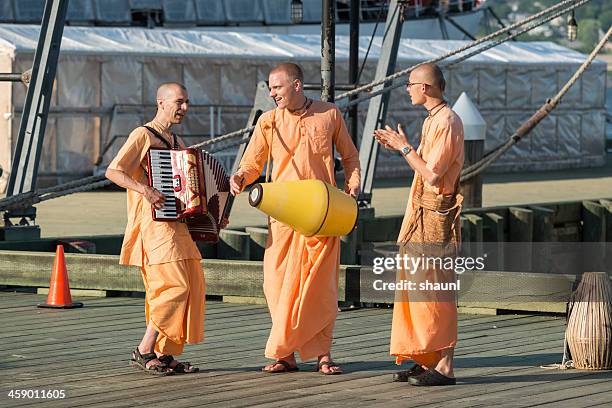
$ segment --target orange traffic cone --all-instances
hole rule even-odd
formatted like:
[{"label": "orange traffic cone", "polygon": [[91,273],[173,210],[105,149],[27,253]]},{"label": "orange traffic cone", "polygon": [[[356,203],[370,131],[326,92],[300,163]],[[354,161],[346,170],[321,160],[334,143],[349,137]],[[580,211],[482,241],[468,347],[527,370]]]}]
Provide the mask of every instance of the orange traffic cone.
[{"label": "orange traffic cone", "polygon": [[65,262],[63,245],[57,245],[56,254],[50,282],[50,286],[46,304],[38,304],[38,307],[45,308],[78,308],[83,306],[83,304],[79,302],[72,303],[67,272]]}]

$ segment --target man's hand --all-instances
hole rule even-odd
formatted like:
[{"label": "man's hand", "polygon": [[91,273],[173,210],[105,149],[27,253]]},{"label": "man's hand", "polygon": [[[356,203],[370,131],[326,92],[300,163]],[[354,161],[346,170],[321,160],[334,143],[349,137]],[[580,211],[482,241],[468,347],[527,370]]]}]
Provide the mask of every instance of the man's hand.
[{"label": "man's hand", "polygon": [[374,131],[374,135],[375,139],[387,149],[400,151],[403,147],[409,146],[406,136],[400,123],[397,126],[397,132],[387,125],[384,129],[378,129]]},{"label": "man's hand", "polygon": [[360,193],[360,186],[356,186],[348,189],[347,194],[356,199],[357,199]]},{"label": "man's hand", "polygon": [[161,209],[165,201],[165,196],[159,191],[154,188],[149,186],[145,186],[143,193],[145,199],[152,205],[157,209]]},{"label": "man's hand", "polygon": [[231,194],[235,196],[239,194],[244,188],[244,181],[245,181],[243,176],[238,174],[235,174],[230,177],[230,190]]},{"label": "man's hand", "polygon": [[229,220],[227,218],[223,217],[222,218],[220,221],[220,226],[219,224],[220,229],[222,229],[226,228],[229,223]]}]

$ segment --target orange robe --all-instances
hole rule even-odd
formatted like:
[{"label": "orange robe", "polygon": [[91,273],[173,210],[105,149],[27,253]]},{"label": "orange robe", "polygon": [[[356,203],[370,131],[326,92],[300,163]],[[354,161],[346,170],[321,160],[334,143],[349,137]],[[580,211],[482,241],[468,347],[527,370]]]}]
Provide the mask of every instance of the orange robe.
[{"label": "orange robe", "polygon": [[[298,350],[303,361],[330,352],[332,337],[337,311],[340,241],[338,237],[306,237],[287,226],[273,219],[269,219],[269,234],[264,259],[264,292],[272,319],[272,326],[265,352],[267,358],[280,359]],[[247,184],[254,182],[261,174],[271,145],[272,181],[285,181],[311,179],[318,179],[335,185],[332,150],[334,144],[342,159],[348,187],[360,186],[360,174],[358,153],[348,134],[340,112],[333,104],[314,101],[303,115],[295,115],[284,109],[277,109],[264,113],[260,118],[237,173],[243,176]]]},{"label": "orange robe", "polygon": [[[409,292],[403,291],[397,293],[393,313],[390,354],[396,356],[396,361],[399,365],[404,359],[411,359],[419,364],[434,368],[440,359],[442,350],[456,346],[457,338],[457,315],[456,302],[448,297],[435,301],[432,297],[416,299],[416,293],[411,294],[415,299],[411,303]],[[438,195],[454,195],[464,160],[464,146],[463,127],[461,119],[446,105],[438,112],[424,120],[420,145],[417,152],[427,164],[428,169],[441,177],[438,185],[428,185],[419,175],[415,175],[412,185],[405,215],[397,242],[406,245],[411,224],[411,215],[416,210],[414,197],[417,189],[421,183],[423,191],[428,191]],[[440,277],[435,271],[417,271],[417,273],[423,273]],[[417,296],[428,296],[426,293]],[[431,296],[438,297],[434,292]]]},{"label": "orange robe", "polygon": [[[203,340],[204,303],[205,290],[203,273],[200,262],[201,256],[184,223],[176,222],[153,222],[151,206],[141,193],[127,189],[127,223],[120,258],[120,264],[140,266],[146,291],[145,307],[147,324],[152,323],[159,333],[155,350],[165,354],[179,355],[182,351],[185,343],[196,343]],[[109,168],[122,171],[138,182],[147,184],[147,165],[146,154],[150,147],[165,148],[164,144],[143,127],[139,127],[131,133],[113,161],[109,164]],[[172,145],[172,135],[157,122],[153,121],[145,124],[155,129]],[[179,145],[185,146],[179,139]]]}]

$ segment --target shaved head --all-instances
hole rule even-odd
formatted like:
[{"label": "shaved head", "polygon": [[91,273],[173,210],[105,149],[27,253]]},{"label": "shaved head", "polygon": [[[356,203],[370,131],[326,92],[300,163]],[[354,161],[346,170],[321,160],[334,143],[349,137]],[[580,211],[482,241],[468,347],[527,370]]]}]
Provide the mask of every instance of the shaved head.
[{"label": "shaved head", "polygon": [[163,83],[158,87],[156,97],[157,100],[161,100],[173,98],[178,94],[182,93],[187,91],[186,87],[180,83],[176,82],[167,82]]},{"label": "shaved head", "polygon": [[441,70],[438,65],[431,63],[426,63],[415,68],[410,74],[411,82],[419,82],[424,83],[437,88],[442,92],[444,91],[446,82],[443,74]]},{"label": "shaved head", "polygon": [[173,124],[180,124],[187,112],[189,107],[189,101],[187,89],[184,85],[176,82],[166,82],[168,83],[163,83],[158,87],[156,97],[157,110],[156,119],[162,123],[166,123],[169,127]]},{"label": "shaved head", "polygon": [[296,64],[292,63],[282,63],[274,68],[269,74],[273,74],[281,72],[285,72],[290,82],[291,81],[298,80],[303,83],[304,81],[304,77],[303,72],[300,66]]}]

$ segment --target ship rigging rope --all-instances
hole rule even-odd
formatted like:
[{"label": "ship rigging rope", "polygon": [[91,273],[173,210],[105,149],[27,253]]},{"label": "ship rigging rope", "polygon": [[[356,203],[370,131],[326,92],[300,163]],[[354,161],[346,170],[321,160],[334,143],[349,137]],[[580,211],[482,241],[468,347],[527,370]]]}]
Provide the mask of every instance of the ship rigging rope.
[{"label": "ship rigging rope", "polygon": [[507,141],[491,151],[477,162],[463,169],[461,176],[462,182],[470,179],[480,174],[492,164],[496,160],[524,137],[530,133],[533,128],[553,110],[554,110],[559,103],[561,99],[586,70],[599,52],[607,43],[612,33],[612,26],[610,26],[607,32],[593,50],[588,57],[570,79],[566,83],[563,87],[553,98],[548,100],[526,121],[513,133]]},{"label": "ship rigging rope", "polygon": [[[549,13],[562,9],[562,14],[566,13],[572,9],[589,1],[591,0],[565,0],[513,24],[488,35],[477,40],[469,43],[464,46],[443,55],[422,63],[423,64],[427,62],[434,63],[445,59],[479,45],[496,37],[502,34],[510,32],[514,29],[538,19]],[[400,71],[381,79],[356,88],[339,95],[334,99],[337,101],[365,91],[369,91],[374,87],[399,78],[410,72],[415,67],[411,67]],[[532,28],[534,28],[546,22],[542,21]]]},{"label": "ship rigging rope", "polygon": [[[453,61],[446,65],[453,65],[537,27],[552,19],[586,3],[591,0],[565,0],[527,18],[465,45],[465,46],[441,56],[395,73],[380,80],[365,85],[339,95],[334,99],[337,101],[355,95],[364,91],[370,91],[374,87],[394,80],[406,74],[419,65],[428,62],[437,62],[458,54],[505,33],[510,33],[506,37],[478,49]],[[112,184],[110,180],[106,179],[102,174],[98,176],[92,176],[44,189],[22,193],[13,196],[0,199],[0,211],[27,207],[40,202],[74,193],[90,191]],[[249,126],[218,137],[212,138],[189,147],[200,148],[215,145],[208,150],[212,153],[238,145],[249,139],[248,135],[256,126]],[[396,84],[370,93],[349,103],[348,107],[354,105],[403,85]],[[475,165],[480,165],[493,156],[488,154],[479,162],[465,169],[461,179],[464,180],[473,177],[472,172],[476,169]],[[509,32],[514,29],[560,9],[561,10],[533,24],[516,33]],[[502,145],[492,152],[502,149],[506,145]],[[494,159],[484,164],[487,168]],[[216,145],[222,142],[227,142],[219,146]],[[240,137],[240,139],[228,141]]]},{"label": "ship rigging rope", "polygon": [[[548,16],[539,22],[533,23],[524,28],[496,41],[488,43],[481,47],[471,52],[461,56],[445,64],[440,64],[446,67],[453,66],[487,50],[497,46],[527,32],[576,8],[590,1],[591,0],[581,0],[566,9],[559,11]],[[353,100],[343,106],[343,109],[347,109],[352,106],[366,101],[381,94],[389,92],[397,88],[405,86],[405,83],[397,83],[369,93],[359,98]],[[434,63],[439,61],[440,57],[434,59],[416,64],[402,71],[403,72],[409,72],[426,63]]]}]

